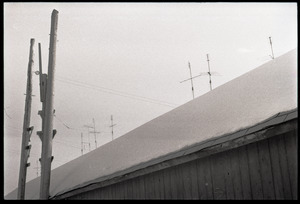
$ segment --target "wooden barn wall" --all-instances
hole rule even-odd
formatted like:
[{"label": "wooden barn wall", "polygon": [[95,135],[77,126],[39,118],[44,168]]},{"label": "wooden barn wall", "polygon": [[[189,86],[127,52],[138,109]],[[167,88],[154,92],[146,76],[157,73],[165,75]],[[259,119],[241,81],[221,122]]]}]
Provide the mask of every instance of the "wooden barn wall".
[{"label": "wooden barn wall", "polygon": [[69,199],[297,199],[297,129],[281,135],[276,136],[257,142],[219,153],[203,158],[199,159],[141,176],[87,192],[81,193],[68,198]]}]

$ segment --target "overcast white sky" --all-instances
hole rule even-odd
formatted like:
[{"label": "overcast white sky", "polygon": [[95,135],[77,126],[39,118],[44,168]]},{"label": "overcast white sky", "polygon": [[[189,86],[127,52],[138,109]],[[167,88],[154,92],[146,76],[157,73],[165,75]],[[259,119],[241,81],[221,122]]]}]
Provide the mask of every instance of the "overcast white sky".
[{"label": "overcast white sky", "polygon": [[[58,23],[58,34],[54,107],[56,111],[54,126],[57,132],[53,145],[53,169],[81,155],[81,132],[83,133],[85,142],[88,142],[88,135],[84,125],[92,125],[92,119],[95,118],[96,130],[102,133],[96,137],[99,146],[111,141],[110,115],[114,115],[114,137],[116,138],[176,107],[192,100],[191,86],[189,82],[178,83],[189,77],[188,60],[191,64],[193,76],[207,70],[206,54],[210,54],[210,70],[222,74],[212,78],[213,89],[245,73],[270,60],[271,51],[268,36],[272,37],[275,58],[297,47],[297,3],[291,3],[4,3],[4,155],[4,194],[8,193],[17,187],[23,122],[30,39],[35,37],[35,62],[33,70],[38,70],[38,43],[42,44],[43,70],[47,73],[51,13],[53,9],[59,10]],[[35,129],[31,139],[32,148],[29,161],[32,165],[28,168],[27,181],[35,178],[37,173],[36,164],[41,152],[41,143],[36,133],[41,127],[41,120],[37,113],[41,108],[39,97],[39,77],[33,74],[33,94],[31,122]],[[199,97],[209,91],[208,76],[194,79],[195,96]],[[94,137],[90,134],[91,150],[95,149]],[[86,146],[84,153],[89,152]]]}]

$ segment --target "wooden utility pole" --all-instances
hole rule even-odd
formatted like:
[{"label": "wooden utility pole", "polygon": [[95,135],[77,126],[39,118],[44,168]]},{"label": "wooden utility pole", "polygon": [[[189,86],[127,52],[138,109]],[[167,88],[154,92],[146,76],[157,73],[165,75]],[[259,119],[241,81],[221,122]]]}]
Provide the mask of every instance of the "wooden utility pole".
[{"label": "wooden utility pole", "polygon": [[52,155],[52,140],[56,132],[53,128],[54,101],[54,77],[55,73],[56,53],[57,32],[58,20],[58,11],[54,9],[52,12],[51,19],[50,42],[49,48],[48,71],[48,75],[47,80],[45,104],[44,121],[44,129],[42,135],[42,148],[41,167],[41,171],[40,194],[40,199],[49,199],[49,193],[51,173],[51,163],[53,158]]},{"label": "wooden utility pole", "polygon": [[28,67],[27,78],[26,98],[25,105],[25,111],[23,125],[23,131],[22,138],[21,151],[20,168],[19,172],[18,191],[18,199],[23,200],[24,200],[25,196],[25,187],[26,181],[27,167],[30,166],[30,163],[27,163],[28,159],[30,153],[31,145],[29,145],[30,139],[31,133],[32,135],[33,126],[29,128],[30,124],[31,109],[32,95],[32,69],[34,61],[33,58],[34,52],[33,54],[33,49],[35,41],[35,39],[31,39],[30,42],[30,50]]}]

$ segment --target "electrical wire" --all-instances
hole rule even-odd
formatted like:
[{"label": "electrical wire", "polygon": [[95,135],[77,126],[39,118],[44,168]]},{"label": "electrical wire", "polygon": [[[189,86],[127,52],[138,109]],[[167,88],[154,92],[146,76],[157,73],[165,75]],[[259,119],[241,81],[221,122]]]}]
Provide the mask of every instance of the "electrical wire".
[{"label": "electrical wire", "polygon": [[74,130],[83,131],[80,129],[71,127],[64,122],[56,116],[56,114],[53,115],[55,118],[56,119],[64,126],[68,129],[70,130]]},{"label": "electrical wire", "polygon": [[58,143],[71,147],[78,149],[81,149],[81,147],[76,146],[64,143],[63,141],[57,140],[53,140],[53,142]]},{"label": "electrical wire", "polygon": [[85,82],[82,82],[66,78],[62,77],[56,77],[58,81],[69,84],[81,87],[103,92],[111,94],[129,98],[142,101],[156,104],[165,106],[172,107],[173,108],[177,106],[177,104],[167,102],[149,98],[137,95],[119,91],[116,90],[103,87],[92,85]]}]

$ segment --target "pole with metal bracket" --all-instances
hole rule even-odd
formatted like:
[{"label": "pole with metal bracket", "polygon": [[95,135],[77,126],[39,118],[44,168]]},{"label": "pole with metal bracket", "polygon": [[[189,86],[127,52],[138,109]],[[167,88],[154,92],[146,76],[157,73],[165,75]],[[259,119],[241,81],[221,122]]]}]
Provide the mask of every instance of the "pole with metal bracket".
[{"label": "pole with metal bracket", "polygon": [[23,131],[22,138],[21,151],[20,168],[19,172],[18,191],[18,199],[23,200],[24,200],[25,196],[25,187],[26,181],[27,167],[30,166],[30,163],[27,163],[30,153],[31,145],[29,145],[30,139],[32,133],[33,127],[29,127],[30,125],[31,108],[32,96],[32,68],[34,63],[33,56],[34,55],[33,50],[35,39],[31,39],[30,42],[30,51],[28,67],[27,78],[26,98],[25,105],[25,111],[23,125]]}]

